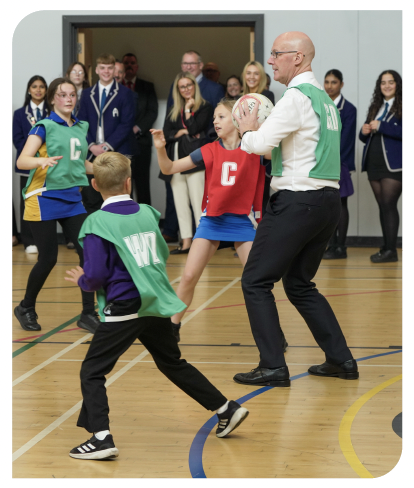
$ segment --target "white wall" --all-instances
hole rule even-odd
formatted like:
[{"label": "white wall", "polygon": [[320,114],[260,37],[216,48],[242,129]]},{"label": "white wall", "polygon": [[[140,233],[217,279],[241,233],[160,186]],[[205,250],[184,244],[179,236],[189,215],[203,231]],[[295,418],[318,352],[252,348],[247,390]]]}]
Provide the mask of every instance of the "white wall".
[{"label": "white wall", "polygon": [[[313,68],[317,78],[322,84],[325,71],[336,68],[343,72],[345,85],[343,91],[344,96],[358,108],[358,129],[363,124],[377,76],[385,69],[394,69],[402,75],[402,11],[306,11],[300,10],[286,11],[241,11],[237,13],[265,13],[264,52],[268,54],[276,36],[290,30],[299,30],[307,33],[315,43],[316,53]],[[96,15],[96,11],[75,11],[42,11],[33,13],[24,18],[16,28],[13,39],[13,104],[13,111],[22,106],[27,81],[33,74],[41,74],[49,82],[62,74],[62,15]],[[349,199],[350,215],[349,236],[380,236],[381,232],[379,224],[378,209],[368,183],[366,173],[360,174],[360,165],[363,145],[358,140],[356,159],[357,171],[352,177],[356,193]],[[163,186],[156,177],[158,172],[155,155],[153,155],[151,190],[154,196],[154,206],[164,213],[165,197]],[[30,49],[30,43],[39,25],[47,26],[47,36],[54,42],[44,43],[41,50]],[[101,11],[98,13],[107,15],[132,14],[148,15],[161,14],[176,14],[176,11]],[[155,127],[161,127],[165,113],[165,100],[159,99],[160,116],[156,122]],[[276,101],[282,94],[285,87],[273,81],[270,88],[275,94]],[[18,209],[18,179],[14,176],[14,201]],[[212,11],[186,11],[187,14],[211,14]],[[161,64],[165,53],[165,48],[158,56]],[[222,10],[219,14],[231,14],[235,12]],[[386,32],[387,36],[379,36],[377,32]],[[228,51],[232,56],[233,48]],[[401,211],[401,199],[399,205]]]}]

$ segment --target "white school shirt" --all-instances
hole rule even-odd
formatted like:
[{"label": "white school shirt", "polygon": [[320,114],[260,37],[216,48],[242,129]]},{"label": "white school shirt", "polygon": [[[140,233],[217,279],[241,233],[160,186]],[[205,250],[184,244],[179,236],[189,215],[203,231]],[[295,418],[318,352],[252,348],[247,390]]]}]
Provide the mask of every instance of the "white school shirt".
[{"label": "white school shirt", "polygon": [[[283,97],[278,101],[267,119],[257,131],[247,133],[242,137],[241,149],[249,153],[263,155],[268,153],[282,141],[282,155],[283,171],[282,176],[273,176],[271,182],[272,189],[276,191],[284,189],[294,191],[318,190],[327,186],[339,189],[339,180],[332,180],[312,178],[308,176],[311,170],[316,164],[315,150],[319,139],[320,129],[320,120],[312,107],[311,100],[299,90],[292,89],[286,91]],[[306,83],[311,84],[323,91],[323,87],[318,83],[313,72],[309,71],[298,75],[292,79],[287,88]]]},{"label": "white school shirt", "polygon": [[43,117],[44,105],[44,100],[38,105],[36,105],[31,99],[30,104],[31,108],[34,115],[37,123],[39,120],[37,120],[37,109],[38,107]]},{"label": "white school shirt", "polygon": [[[98,84],[99,94],[99,109],[100,111],[101,101],[104,88],[106,91],[106,99],[107,101],[109,97],[109,93],[112,87],[113,82],[106,86],[103,86],[99,80]],[[105,142],[104,137],[103,131],[102,127],[98,125],[97,138],[97,143],[100,144],[104,142]]]}]

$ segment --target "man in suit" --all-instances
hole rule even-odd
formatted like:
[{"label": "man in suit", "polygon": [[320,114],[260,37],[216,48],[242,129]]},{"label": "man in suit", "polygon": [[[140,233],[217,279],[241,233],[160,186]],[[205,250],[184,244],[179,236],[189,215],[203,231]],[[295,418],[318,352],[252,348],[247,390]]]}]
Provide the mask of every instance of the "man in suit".
[{"label": "man in suit", "polygon": [[[91,161],[100,154],[107,151],[115,151],[125,155],[131,155],[131,143],[133,136],[132,130],[134,123],[134,102],[132,93],[114,79],[115,63],[115,57],[109,54],[101,54],[97,59],[96,73],[99,77],[98,83],[84,90],[81,100],[78,118],[89,123],[87,138],[89,150],[87,159]],[[82,189],[82,197],[85,208],[89,214],[100,208],[103,202],[101,195],[93,189],[91,185]],[[88,175],[89,182],[93,176]]]},{"label": "man in suit", "polygon": [[151,205],[150,184],[150,173],[151,155],[152,137],[149,131],[153,126],[158,114],[158,103],[153,83],[137,78],[138,65],[136,56],[132,53],[128,53],[123,56],[122,61],[125,68],[125,77],[123,81],[124,85],[137,94],[137,102],[133,130],[134,134],[132,148],[131,177],[136,189],[136,200],[140,203]]},{"label": "man in suit", "polygon": [[202,70],[203,76],[209,80],[219,84],[223,87],[224,93],[226,90],[226,86],[219,81],[220,76],[220,72],[218,66],[215,62],[209,62],[204,65],[204,66]]}]

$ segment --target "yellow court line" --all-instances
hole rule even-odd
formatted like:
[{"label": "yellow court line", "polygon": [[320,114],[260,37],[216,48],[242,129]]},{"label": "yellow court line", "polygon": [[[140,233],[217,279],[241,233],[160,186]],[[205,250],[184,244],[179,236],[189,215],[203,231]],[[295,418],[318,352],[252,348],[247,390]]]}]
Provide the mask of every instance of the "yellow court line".
[{"label": "yellow court line", "polygon": [[339,441],[341,449],[346,459],[353,470],[362,478],[375,478],[363,465],[359,459],[353,447],[351,439],[351,426],[358,412],[366,402],[382,390],[402,379],[402,375],[398,375],[372,389],[360,397],[346,412],[341,422],[339,429]]}]

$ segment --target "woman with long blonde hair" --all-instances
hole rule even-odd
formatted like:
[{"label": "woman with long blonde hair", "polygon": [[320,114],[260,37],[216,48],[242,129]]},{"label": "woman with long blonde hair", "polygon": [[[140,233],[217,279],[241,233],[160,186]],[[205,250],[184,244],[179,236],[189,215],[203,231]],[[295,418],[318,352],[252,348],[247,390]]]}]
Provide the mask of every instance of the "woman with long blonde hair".
[{"label": "woman with long blonde hair", "polygon": [[[163,129],[168,157],[173,161],[186,157],[193,151],[201,147],[208,142],[206,135],[213,112],[212,106],[202,98],[198,84],[194,76],[188,72],[181,72],[176,76],[173,86],[173,105],[166,118]],[[193,212],[196,226],[198,225],[201,215],[201,207],[204,189],[204,166],[199,166],[173,175],[162,175],[162,179],[171,182],[182,242],[182,246],[170,252],[173,254],[185,254],[189,252],[193,234],[192,216],[191,207]]]},{"label": "woman with long blonde hair", "polygon": [[274,98],[274,94],[270,91],[266,89],[267,81],[266,74],[264,70],[263,66],[260,62],[256,61],[249,61],[245,66],[241,75],[243,95],[250,93],[256,93],[261,94],[267,97],[274,105],[275,101]]}]

